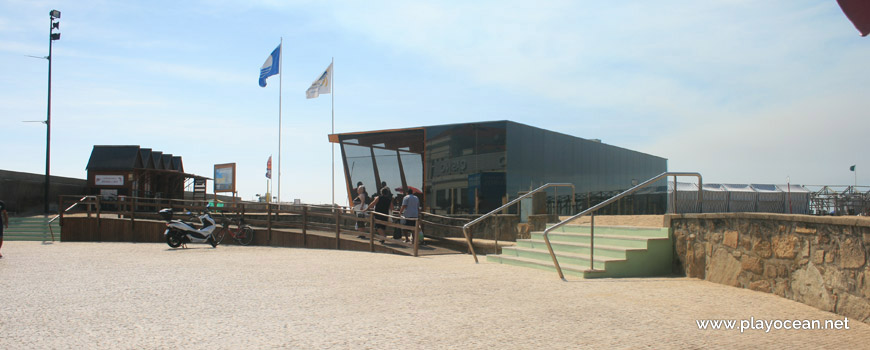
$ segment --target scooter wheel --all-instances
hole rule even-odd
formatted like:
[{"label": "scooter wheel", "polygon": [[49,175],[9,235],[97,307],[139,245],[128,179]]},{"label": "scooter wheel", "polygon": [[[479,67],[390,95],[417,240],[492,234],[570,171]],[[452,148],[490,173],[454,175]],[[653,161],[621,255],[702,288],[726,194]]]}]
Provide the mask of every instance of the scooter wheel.
[{"label": "scooter wheel", "polygon": [[166,242],[170,247],[174,248],[178,248],[183,243],[181,237],[174,232],[170,232],[166,237]]}]

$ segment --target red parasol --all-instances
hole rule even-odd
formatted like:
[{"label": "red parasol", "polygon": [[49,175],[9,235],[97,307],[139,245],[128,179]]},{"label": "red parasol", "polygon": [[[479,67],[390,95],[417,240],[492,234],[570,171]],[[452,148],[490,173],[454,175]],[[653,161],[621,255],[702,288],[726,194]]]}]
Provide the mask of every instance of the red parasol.
[{"label": "red parasol", "polygon": [[[408,186],[409,191],[414,194],[417,195],[422,195],[422,191],[412,186]],[[396,191],[400,193],[404,191],[403,190],[402,187],[396,187],[395,190]]]},{"label": "red parasol", "polygon": [[870,32],[870,2],[863,0],[838,0],[839,5],[847,17],[855,26],[858,29],[862,36],[867,36]]}]

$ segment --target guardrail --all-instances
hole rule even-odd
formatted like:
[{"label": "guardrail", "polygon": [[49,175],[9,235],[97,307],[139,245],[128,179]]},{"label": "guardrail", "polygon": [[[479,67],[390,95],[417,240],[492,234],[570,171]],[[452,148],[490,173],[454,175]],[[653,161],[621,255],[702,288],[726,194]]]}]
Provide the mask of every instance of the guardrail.
[{"label": "guardrail", "polygon": [[[247,223],[267,230],[267,241],[272,242],[272,229],[287,228],[301,229],[303,244],[306,244],[309,229],[335,233],[336,249],[340,249],[341,234],[351,234],[355,235],[368,234],[371,242],[371,250],[374,251],[375,223],[408,231],[413,230],[413,255],[419,257],[419,235],[424,215],[435,215],[422,212],[414,226],[404,225],[399,223],[376,219],[371,211],[367,217],[360,217],[352,208],[333,206],[305,205],[244,202],[225,202],[210,200],[180,200],[128,197],[119,197],[118,200],[107,201],[98,196],[60,196],[60,207],[73,202],[55,218],[60,220],[59,224],[63,226],[64,216],[69,215],[75,210],[85,214],[89,217],[96,216],[98,231],[101,226],[101,219],[107,215],[115,215],[129,219],[135,227],[136,219],[160,219],[156,212],[162,208],[171,208],[175,211],[192,212],[200,212],[209,211],[218,222],[222,222],[221,217],[232,216],[244,216]],[[298,216],[299,220],[294,221],[278,220],[280,214],[290,214]],[[361,226],[368,222],[368,229],[351,229],[355,222]],[[405,218],[392,215],[386,215],[388,219],[400,220]]]},{"label": "guardrail", "polygon": [[[593,259],[594,257],[594,212],[622,198],[654,183],[662,179],[671,176],[675,177],[674,181],[676,182],[676,177],[681,176],[694,176],[698,178],[699,184],[699,188],[703,188],[702,177],[700,173],[686,172],[665,172],[631,188],[577,214],[546,229],[543,234],[544,239],[555,266],[560,278],[565,280],[563,273],[553,249],[548,236],[549,232],[585,215],[592,213],[591,217],[590,240],[590,271],[594,271]],[[698,191],[698,202],[703,204],[703,191]]]},{"label": "guardrail", "polygon": [[[574,185],[569,183],[548,183],[521,196],[486,214],[462,226],[463,233],[467,241],[469,249],[473,256],[476,263],[479,262],[476,254],[474,250],[471,236],[468,231],[468,228],[473,225],[494,214],[504,210],[517,203],[521,200],[529,197],[538,192],[550,187],[572,187],[572,203],[575,203],[574,198],[576,195]],[[495,236],[495,245],[497,250],[498,244],[498,233]]]}]

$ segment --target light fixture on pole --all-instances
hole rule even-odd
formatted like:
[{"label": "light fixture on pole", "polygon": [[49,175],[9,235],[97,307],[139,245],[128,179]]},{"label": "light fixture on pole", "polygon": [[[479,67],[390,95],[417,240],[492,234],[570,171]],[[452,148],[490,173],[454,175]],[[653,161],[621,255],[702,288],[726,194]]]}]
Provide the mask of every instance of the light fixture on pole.
[{"label": "light fixture on pole", "polygon": [[46,157],[45,176],[44,199],[44,212],[47,216],[49,212],[50,170],[50,145],[51,123],[51,80],[52,42],[60,39],[60,33],[55,31],[56,28],[59,32],[59,21],[54,21],[60,19],[61,15],[60,11],[56,10],[50,10],[50,29],[49,52],[47,57],[48,63],[48,87],[47,118],[45,122],[47,128],[46,139]]}]

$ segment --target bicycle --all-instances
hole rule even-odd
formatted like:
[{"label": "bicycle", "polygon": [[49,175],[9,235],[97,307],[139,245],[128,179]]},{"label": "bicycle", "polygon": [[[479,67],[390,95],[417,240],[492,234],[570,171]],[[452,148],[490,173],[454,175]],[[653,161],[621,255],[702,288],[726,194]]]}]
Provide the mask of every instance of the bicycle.
[{"label": "bicycle", "polygon": [[[244,224],[244,218],[237,219],[224,219],[222,223],[222,228],[215,235],[215,239],[218,244],[222,243],[223,240],[227,234],[239,244],[245,246],[252,242],[254,234],[254,230],[248,225]],[[233,224],[237,228],[230,228]]]}]

